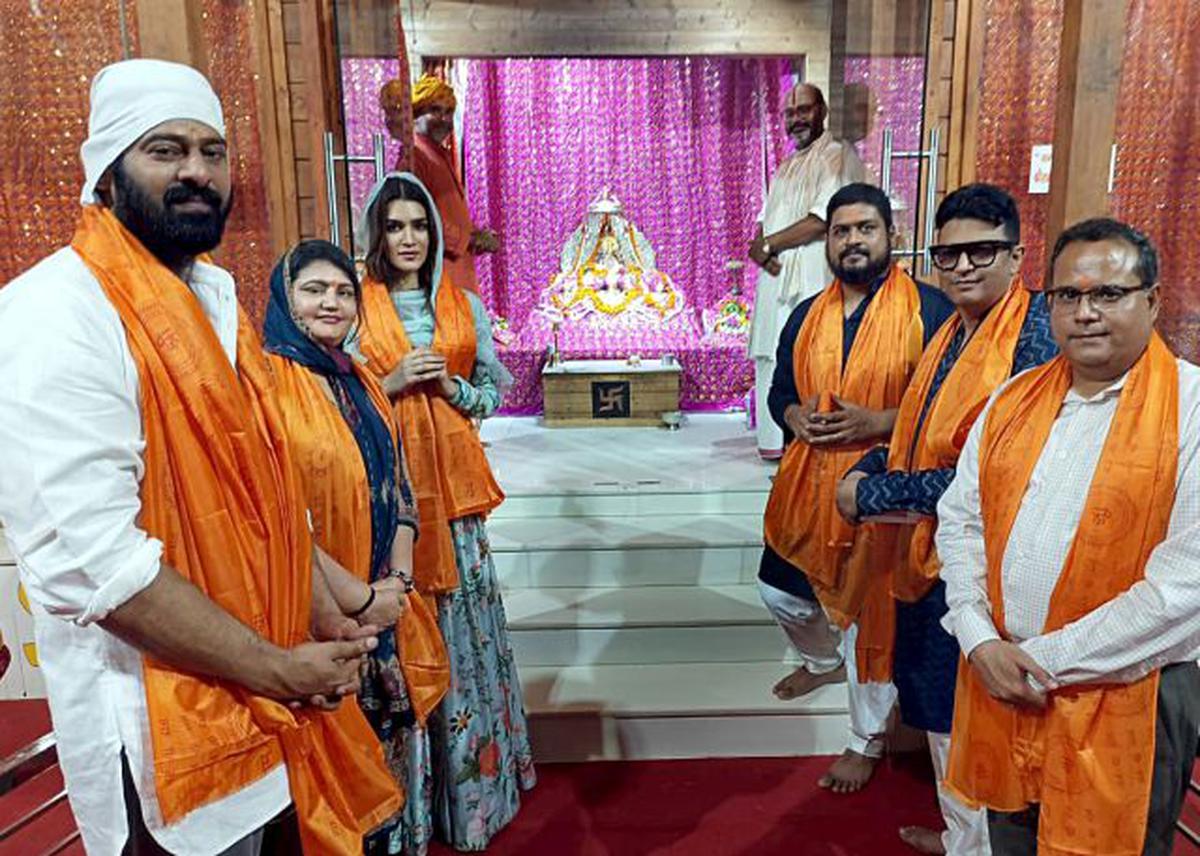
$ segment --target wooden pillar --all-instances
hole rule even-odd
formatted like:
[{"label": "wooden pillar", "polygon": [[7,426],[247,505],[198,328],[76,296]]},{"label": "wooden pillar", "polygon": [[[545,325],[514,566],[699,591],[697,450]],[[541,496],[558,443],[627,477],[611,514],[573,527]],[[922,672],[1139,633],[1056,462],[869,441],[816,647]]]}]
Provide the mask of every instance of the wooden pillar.
[{"label": "wooden pillar", "polygon": [[139,57],[161,59],[190,65],[207,75],[208,69],[208,54],[205,45],[201,4],[195,0],[139,0],[136,5],[138,31]]},{"label": "wooden pillar", "polygon": [[945,187],[948,191],[976,180],[976,165],[978,146],[978,128],[983,86],[983,65],[986,29],[986,0],[957,0],[954,22],[954,34],[947,168]]},{"label": "wooden pillar", "polygon": [[280,0],[252,0],[254,15],[254,31],[258,68],[255,76],[258,106],[257,117],[264,164],[264,180],[267,194],[272,255],[279,256],[300,238],[300,228],[295,163],[296,157],[289,86],[286,62],[286,48],[283,13]]},{"label": "wooden pillar", "polygon": [[1108,185],[1125,35],[1127,0],[1064,0],[1058,71],[1058,92],[1053,143],[1053,160],[1044,246],[1051,247],[1064,227],[1085,218],[1108,213]]}]

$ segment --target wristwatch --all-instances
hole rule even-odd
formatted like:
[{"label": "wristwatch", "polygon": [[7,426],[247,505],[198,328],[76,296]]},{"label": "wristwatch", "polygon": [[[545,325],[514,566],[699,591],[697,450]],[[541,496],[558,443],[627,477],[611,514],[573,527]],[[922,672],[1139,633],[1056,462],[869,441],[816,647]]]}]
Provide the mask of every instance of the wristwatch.
[{"label": "wristwatch", "polygon": [[772,248],[770,244],[765,239],[762,244],[762,249],[765,256],[769,258],[775,255],[775,253]]}]

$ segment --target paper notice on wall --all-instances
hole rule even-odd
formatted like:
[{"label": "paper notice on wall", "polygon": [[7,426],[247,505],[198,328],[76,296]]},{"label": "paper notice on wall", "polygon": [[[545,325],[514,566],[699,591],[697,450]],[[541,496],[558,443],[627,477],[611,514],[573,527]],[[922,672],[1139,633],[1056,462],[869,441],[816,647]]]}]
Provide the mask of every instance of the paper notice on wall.
[{"label": "paper notice on wall", "polygon": [[1028,190],[1029,194],[1045,194],[1049,192],[1052,166],[1053,144],[1038,144],[1031,147],[1030,173]]}]

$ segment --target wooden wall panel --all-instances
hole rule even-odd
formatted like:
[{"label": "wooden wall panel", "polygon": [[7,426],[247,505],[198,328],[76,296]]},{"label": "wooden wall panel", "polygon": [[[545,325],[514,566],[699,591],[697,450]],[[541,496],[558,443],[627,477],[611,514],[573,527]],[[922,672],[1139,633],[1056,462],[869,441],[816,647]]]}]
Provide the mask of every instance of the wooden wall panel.
[{"label": "wooden wall panel", "polygon": [[830,13],[837,0],[630,0],[603,3],[586,0],[427,0],[402,6],[402,19],[414,73],[419,73],[421,56],[482,57],[527,56],[667,56],[710,55],[805,56],[807,79],[828,89],[830,73]]}]

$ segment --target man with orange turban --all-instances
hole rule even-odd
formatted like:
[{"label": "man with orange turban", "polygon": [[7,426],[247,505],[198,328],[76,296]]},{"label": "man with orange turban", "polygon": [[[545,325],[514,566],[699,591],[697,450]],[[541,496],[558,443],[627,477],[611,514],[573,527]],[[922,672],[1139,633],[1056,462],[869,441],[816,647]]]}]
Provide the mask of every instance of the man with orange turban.
[{"label": "man with orange turban", "polygon": [[453,89],[443,80],[430,74],[424,74],[413,87],[412,106],[414,121],[413,170],[432,194],[443,221],[445,272],[456,286],[477,292],[475,261],[476,254],[495,252],[498,248],[498,237],[488,229],[476,229],[471,220],[465,197],[465,191],[446,143],[453,133],[453,120],[457,102]]}]

